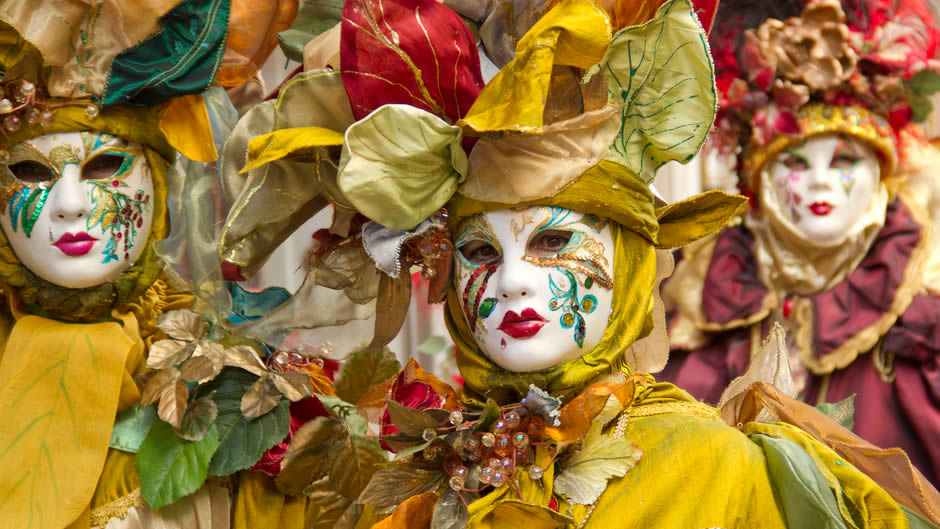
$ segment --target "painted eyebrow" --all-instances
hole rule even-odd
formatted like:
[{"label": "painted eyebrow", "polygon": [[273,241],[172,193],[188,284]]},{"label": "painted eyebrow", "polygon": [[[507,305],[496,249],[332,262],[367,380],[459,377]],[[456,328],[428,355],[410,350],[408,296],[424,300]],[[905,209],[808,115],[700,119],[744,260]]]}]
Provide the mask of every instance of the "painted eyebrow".
[{"label": "painted eyebrow", "polygon": [[857,148],[854,142],[851,142],[843,138],[840,138],[836,146],[834,153],[837,154],[850,154],[858,157],[862,156],[860,152],[858,152]]}]

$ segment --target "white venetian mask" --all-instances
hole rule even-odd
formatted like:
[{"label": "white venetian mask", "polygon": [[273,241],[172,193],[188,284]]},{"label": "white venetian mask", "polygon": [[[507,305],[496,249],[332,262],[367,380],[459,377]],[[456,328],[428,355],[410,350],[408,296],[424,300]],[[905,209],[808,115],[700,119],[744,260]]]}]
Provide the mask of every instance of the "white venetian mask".
[{"label": "white venetian mask", "polygon": [[781,152],[768,162],[769,174],[780,209],[808,240],[820,246],[829,246],[841,243],[850,233],[857,220],[868,210],[877,189],[880,168],[876,155],[866,144],[849,137],[837,135],[823,135],[814,137]]},{"label": "white venetian mask", "polygon": [[112,281],[132,265],[145,247],[152,223],[154,186],[149,165],[139,144],[99,132],[84,131],[42,135],[9,148],[10,159],[0,166],[0,224],[16,255],[24,265],[40,277],[60,286],[71,288],[86,288]]},{"label": "white venetian mask", "polygon": [[607,219],[558,207],[534,206],[486,212],[465,219],[456,231],[455,244],[457,251],[456,282],[466,320],[479,346],[494,363],[509,371],[522,372],[541,370],[578,358],[598,344],[606,329],[613,299],[614,243]]}]

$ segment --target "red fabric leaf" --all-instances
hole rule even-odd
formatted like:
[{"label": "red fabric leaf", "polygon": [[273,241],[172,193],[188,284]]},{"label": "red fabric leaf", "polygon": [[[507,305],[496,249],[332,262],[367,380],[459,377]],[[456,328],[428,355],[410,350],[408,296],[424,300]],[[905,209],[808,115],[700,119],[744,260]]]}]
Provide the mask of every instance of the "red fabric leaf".
[{"label": "red fabric leaf", "polygon": [[361,119],[380,106],[387,104],[408,104],[430,112],[452,123],[463,117],[484,85],[475,40],[468,27],[456,13],[435,0],[348,0],[344,3],[341,36],[341,73],[355,119]]},{"label": "red fabric leaf", "polygon": [[697,16],[699,21],[707,33],[711,32],[712,27],[718,7],[719,0],[692,0],[693,9]]}]

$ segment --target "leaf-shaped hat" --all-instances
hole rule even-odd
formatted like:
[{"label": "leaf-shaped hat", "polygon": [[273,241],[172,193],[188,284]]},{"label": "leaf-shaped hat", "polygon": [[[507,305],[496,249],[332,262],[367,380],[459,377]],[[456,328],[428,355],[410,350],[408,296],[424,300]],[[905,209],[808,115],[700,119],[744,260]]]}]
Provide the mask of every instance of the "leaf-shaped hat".
[{"label": "leaf-shaped hat", "polygon": [[[397,276],[408,241],[431,224],[444,224],[436,213],[446,206],[452,223],[475,212],[528,204],[557,204],[611,218],[660,248],[676,247],[719,229],[744,201],[715,192],[668,206],[656,200],[649,186],[657,169],[669,160],[688,161],[701,147],[718,107],[706,34],[690,0],[663,0],[655,2],[572,0],[475,3],[467,1],[401,0],[346,0],[341,24],[304,45],[305,70],[286,82],[275,99],[258,106],[243,117],[223,152],[222,173],[232,207],[221,237],[222,259],[240,267],[242,277],[250,277],[279,243],[311,215],[329,204],[336,206],[332,234],[347,238],[368,237],[366,248],[387,277]],[[710,21],[715,5],[711,4],[698,10]],[[484,84],[483,71],[496,73]],[[516,44],[507,56],[506,41]],[[370,218],[361,234],[357,227]]]},{"label": "leaf-shaped hat", "polygon": [[[207,162],[216,159],[207,112],[199,95],[211,86],[237,87],[254,77],[276,44],[277,32],[289,26],[297,12],[297,3],[285,0],[157,0],[143,4],[118,0],[87,2],[77,0],[42,4],[25,0],[1,0],[0,5],[0,116],[3,132],[0,145],[42,132],[42,126],[53,123],[57,109],[67,106],[81,106],[92,120],[103,110],[118,105],[139,106],[142,120],[157,120],[161,133],[173,148],[190,159]],[[148,117],[145,108],[156,116]]]}]

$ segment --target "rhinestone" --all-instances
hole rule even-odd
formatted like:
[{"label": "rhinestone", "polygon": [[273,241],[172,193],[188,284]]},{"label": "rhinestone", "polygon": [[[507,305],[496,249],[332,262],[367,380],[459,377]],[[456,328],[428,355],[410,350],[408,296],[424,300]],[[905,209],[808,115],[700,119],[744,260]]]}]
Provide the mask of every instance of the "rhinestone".
[{"label": "rhinestone", "polygon": [[491,433],[484,433],[481,438],[482,445],[486,447],[490,448],[494,446],[496,440],[494,435]]},{"label": "rhinestone", "polygon": [[511,411],[505,415],[504,418],[506,425],[510,430],[518,428],[521,422],[521,418],[518,413],[514,411]]},{"label": "rhinestone", "polygon": [[455,490],[462,490],[464,486],[464,479],[456,476],[450,477],[449,483],[450,487]]},{"label": "rhinestone", "polygon": [[47,110],[41,113],[40,120],[41,126],[47,127],[51,126],[54,121],[54,116],[52,112]]},{"label": "rhinestone", "polygon": [[459,478],[464,479],[468,476],[469,472],[466,466],[458,465],[453,470],[452,475]]},{"label": "rhinestone", "polygon": [[462,412],[458,410],[455,410],[450,413],[449,418],[449,422],[453,425],[457,425],[461,424],[464,420]]},{"label": "rhinestone", "polygon": [[433,428],[427,428],[422,431],[422,439],[428,442],[432,441],[438,436]]},{"label": "rhinestone", "polygon": [[523,447],[527,446],[529,441],[528,437],[525,433],[521,432],[516,432],[512,437],[512,444],[516,447]]},{"label": "rhinestone", "polygon": [[5,99],[0,99],[0,114],[7,114],[13,111],[14,107],[12,103],[9,99],[3,98]]},{"label": "rhinestone", "polygon": [[12,132],[18,130],[20,126],[20,120],[17,116],[13,115],[8,115],[3,121],[3,125],[7,130]]},{"label": "rhinestone", "polygon": [[477,438],[471,437],[465,440],[463,444],[464,448],[469,451],[473,451],[479,447],[480,442]]},{"label": "rhinestone", "polygon": [[36,86],[31,83],[25,80],[20,86],[20,90],[24,95],[28,96],[33,96],[36,92]]},{"label": "rhinestone", "polygon": [[537,481],[542,479],[544,472],[542,468],[536,465],[534,465],[528,469],[528,474],[531,479]]},{"label": "rhinestone", "polygon": [[506,421],[499,419],[493,423],[491,429],[492,433],[497,434],[501,434],[506,432],[507,428]]},{"label": "rhinestone", "polygon": [[499,469],[500,470],[508,473],[511,472],[514,466],[512,459],[508,458],[504,458],[500,460]]},{"label": "rhinestone", "polygon": [[88,118],[92,119],[96,118],[99,114],[99,108],[94,105],[90,105],[85,107],[85,113]]},{"label": "rhinestone", "polygon": [[36,108],[31,108],[26,111],[25,118],[28,124],[33,124],[37,123],[40,119],[40,113]]},{"label": "rhinestone", "polygon": [[492,480],[493,476],[496,472],[492,467],[486,467],[481,470],[480,475],[480,481],[485,484],[489,484]]},{"label": "rhinestone", "polygon": [[496,471],[498,472],[494,472],[491,481],[491,485],[497,488],[502,487],[505,483],[505,476],[502,472]]}]

